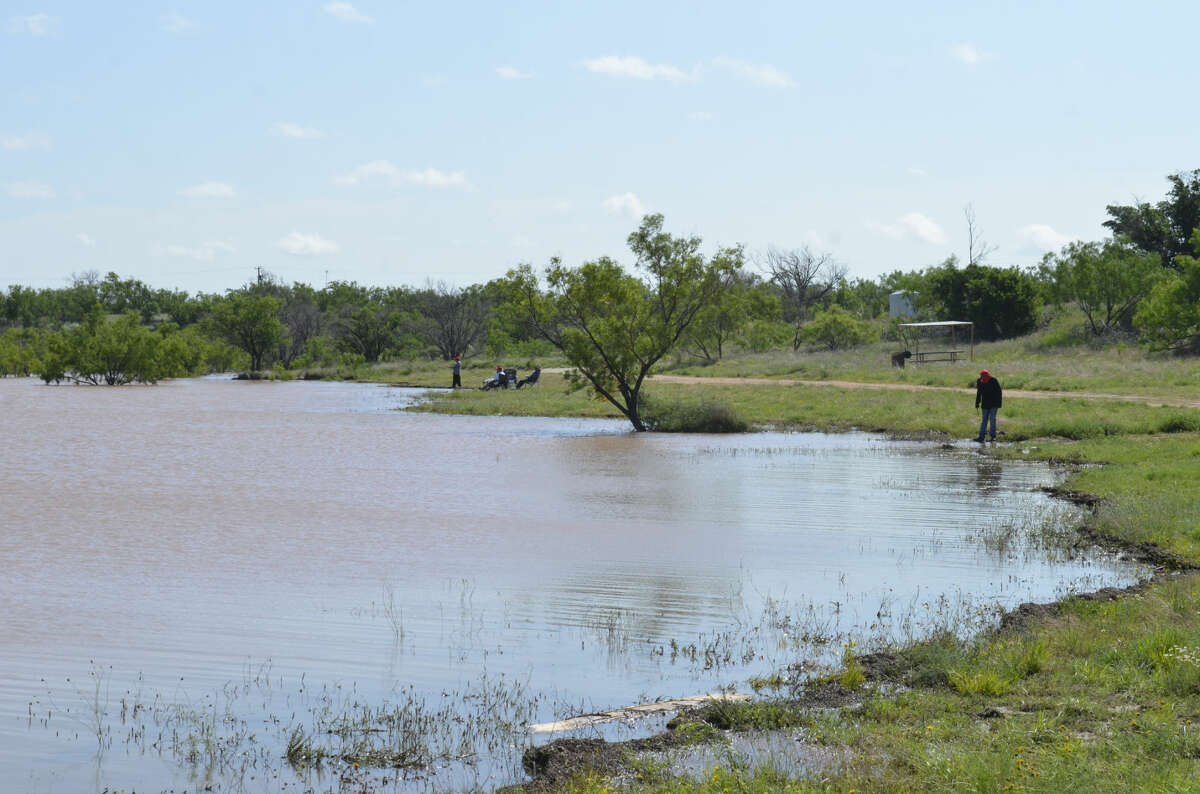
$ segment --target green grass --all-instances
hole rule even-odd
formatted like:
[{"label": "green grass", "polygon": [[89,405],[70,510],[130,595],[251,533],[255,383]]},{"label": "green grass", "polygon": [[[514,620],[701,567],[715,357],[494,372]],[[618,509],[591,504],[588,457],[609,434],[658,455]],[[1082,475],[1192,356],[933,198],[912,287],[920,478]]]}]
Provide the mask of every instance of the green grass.
[{"label": "green grass", "polygon": [[[693,404],[701,399],[732,408],[737,419],[752,425],[789,429],[843,431],[855,429],[927,438],[973,438],[979,426],[972,394],[933,390],[907,391],[803,385],[784,386],[650,383],[645,389],[651,402]],[[1009,398],[1000,413],[1000,428],[1006,441],[1055,436],[1073,440],[1200,429],[1200,409],[1150,406],[1142,403],[1074,398],[1025,399]],[[517,390],[434,392],[412,410],[460,414],[623,418],[618,411],[606,402],[589,398],[583,391],[568,394],[560,375],[546,374],[537,388]]]},{"label": "green grass", "polygon": [[[1046,349],[1034,338],[977,344],[973,361],[916,365],[910,363],[904,370],[890,367],[890,354],[902,348],[896,343],[880,343],[850,351],[827,352],[783,351],[732,357],[708,366],[680,360],[668,363],[661,371],[672,374],[720,377],[749,377],[806,380],[845,380],[864,382],[970,387],[982,368],[990,369],[1007,389],[1019,390],[1116,393],[1168,399],[1196,399],[1200,389],[1200,360],[1146,352],[1138,347],[1097,349],[1088,345]],[[937,349],[932,345],[921,345],[925,349]]]}]

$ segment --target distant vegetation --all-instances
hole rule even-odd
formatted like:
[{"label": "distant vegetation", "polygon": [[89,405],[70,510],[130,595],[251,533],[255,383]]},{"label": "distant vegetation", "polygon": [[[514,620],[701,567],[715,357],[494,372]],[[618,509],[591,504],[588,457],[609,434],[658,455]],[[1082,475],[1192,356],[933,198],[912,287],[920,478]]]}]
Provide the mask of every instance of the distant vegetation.
[{"label": "distant vegetation", "polygon": [[699,238],[675,238],[662,231],[662,216],[648,216],[629,240],[637,264],[632,272],[606,256],[573,268],[554,261],[539,275],[528,264],[486,284],[372,287],[336,280],[319,289],[304,283],[285,284],[268,273],[226,294],[194,294],[152,287],[114,273],[75,275],[64,288],[35,289],[13,284],[0,293],[0,375],[40,375],[47,380],[118,385],[218,370],[273,371],[278,377],[319,368],[345,373],[361,365],[399,361],[448,361],[456,354],[497,363],[560,356],[576,371],[575,383],[613,402],[637,427],[640,379],[666,356],[711,365],[731,354],[794,350],[845,350],[886,340],[904,346],[888,313],[889,294],[902,289],[913,295],[916,319],[971,320],[979,340],[1011,339],[1045,326],[1048,307],[1074,306],[1083,314],[1078,325],[1059,334],[1063,343],[1144,343],[1149,349],[1197,352],[1200,340],[1200,172],[1169,175],[1169,194],[1160,202],[1108,206],[1110,239],[1072,243],[1032,268],[993,266],[983,261],[994,250],[979,238],[972,210],[967,211],[971,243],[965,266],[955,257],[921,270],[892,272],[877,279],[850,278],[830,253],[770,247],[762,257],[748,257],[740,246],[702,257]]}]

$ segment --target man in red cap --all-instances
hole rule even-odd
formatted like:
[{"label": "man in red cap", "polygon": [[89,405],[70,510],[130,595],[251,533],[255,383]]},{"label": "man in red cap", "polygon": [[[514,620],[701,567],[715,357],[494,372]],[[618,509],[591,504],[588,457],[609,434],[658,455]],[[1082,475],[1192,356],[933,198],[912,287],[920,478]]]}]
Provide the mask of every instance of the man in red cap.
[{"label": "man in red cap", "polygon": [[455,354],[452,369],[453,374],[452,381],[452,388],[454,389],[461,388],[461,357]]},{"label": "man in red cap", "polygon": [[976,391],[975,408],[982,408],[982,417],[976,441],[981,443],[985,441],[985,433],[990,429],[990,440],[995,442],[997,434],[997,417],[998,411],[1002,404],[1002,390],[999,381],[990,375],[989,371],[984,368],[976,382]]}]

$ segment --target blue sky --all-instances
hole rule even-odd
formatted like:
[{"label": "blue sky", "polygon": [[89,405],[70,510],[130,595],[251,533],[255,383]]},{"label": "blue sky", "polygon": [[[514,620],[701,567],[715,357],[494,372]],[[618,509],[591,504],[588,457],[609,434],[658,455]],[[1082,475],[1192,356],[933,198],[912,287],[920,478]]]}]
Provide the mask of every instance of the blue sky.
[{"label": "blue sky", "polygon": [[922,267],[966,251],[965,205],[971,204],[995,265],[1029,265],[1070,239],[1100,239],[1105,204],[1162,197],[1168,173],[1200,167],[1197,71],[1190,52],[1200,6],[1190,2],[932,3],[677,2],[508,3],[307,2],[68,2],[0,0],[0,285],[61,286],[71,273],[112,270],[158,286],[217,292],[246,283],[260,265],[288,282],[342,279],[375,285],[483,282],[524,261],[540,267],[554,254],[573,264],[607,254],[629,263],[625,239],[643,212],[662,212],[670,232],[701,235],[709,248],[742,242],[752,255],[771,246],[829,251],[854,277]]}]

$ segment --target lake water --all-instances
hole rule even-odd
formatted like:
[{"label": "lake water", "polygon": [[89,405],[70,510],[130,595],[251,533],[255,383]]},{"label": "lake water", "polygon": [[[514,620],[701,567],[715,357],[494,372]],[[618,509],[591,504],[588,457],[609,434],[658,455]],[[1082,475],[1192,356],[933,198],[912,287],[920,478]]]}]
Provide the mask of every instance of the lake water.
[{"label": "lake water", "polygon": [[[366,384],[240,382],[211,378],[123,388],[47,387],[31,379],[0,379],[0,639],[0,791],[182,790],[335,791],[357,775],[393,790],[488,787],[518,780],[524,723],[731,687],[747,693],[747,678],[797,663],[831,664],[851,638],[863,645],[991,616],[995,608],[1135,581],[1139,568],[1097,554],[1080,560],[1039,544],[1029,528],[1075,517],[1036,489],[1058,481],[1045,464],[996,461],[970,448],[888,441],[865,434],[762,433],[731,436],[633,434],[624,422],[412,414],[398,411],[421,393]],[[288,764],[282,756],[295,731],[336,750],[387,732],[365,726],[388,709],[391,727],[476,712],[472,736],[440,735],[427,742],[427,766],[406,772]]]}]

